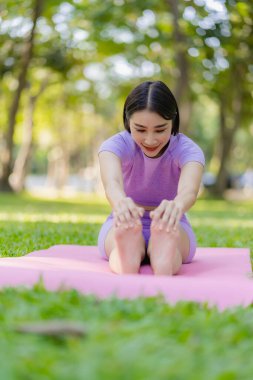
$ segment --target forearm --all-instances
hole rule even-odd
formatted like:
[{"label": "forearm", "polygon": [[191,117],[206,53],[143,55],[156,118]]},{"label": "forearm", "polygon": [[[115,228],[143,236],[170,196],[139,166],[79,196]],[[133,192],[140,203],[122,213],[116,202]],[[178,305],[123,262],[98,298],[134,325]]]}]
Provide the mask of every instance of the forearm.
[{"label": "forearm", "polygon": [[183,213],[187,212],[194,204],[196,201],[197,197],[195,193],[196,192],[190,191],[185,190],[178,193],[174,200],[180,203],[182,208]]},{"label": "forearm", "polygon": [[126,197],[126,195],[123,189],[123,187],[119,182],[115,181],[111,181],[110,183],[105,186],[105,193],[108,200],[113,210],[115,207],[121,199]]}]

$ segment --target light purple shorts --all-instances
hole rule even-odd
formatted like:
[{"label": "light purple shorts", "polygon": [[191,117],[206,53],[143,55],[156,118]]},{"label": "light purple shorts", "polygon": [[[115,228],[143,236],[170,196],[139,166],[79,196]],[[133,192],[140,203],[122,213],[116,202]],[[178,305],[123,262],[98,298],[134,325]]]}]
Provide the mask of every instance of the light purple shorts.
[{"label": "light purple shorts", "polygon": [[[113,225],[113,218],[112,213],[102,226],[98,238],[98,245],[99,251],[102,257],[108,260],[108,258],[105,252],[105,240],[107,235],[109,231]],[[191,263],[195,254],[196,250],[196,240],[195,235],[191,227],[188,223],[184,221],[180,221],[180,224],[187,234],[189,238],[190,244],[189,254],[187,259],[183,262],[184,264]],[[147,210],[141,219],[143,228],[142,232],[145,242],[147,249],[150,236],[150,230],[151,220],[149,216],[149,212]]]}]

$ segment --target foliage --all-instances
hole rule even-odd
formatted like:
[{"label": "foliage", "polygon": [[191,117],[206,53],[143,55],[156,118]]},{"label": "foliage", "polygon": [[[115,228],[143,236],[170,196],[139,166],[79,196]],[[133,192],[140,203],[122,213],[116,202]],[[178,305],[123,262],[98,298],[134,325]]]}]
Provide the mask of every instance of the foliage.
[{"label": "foliage", "polygon": [[[153,0],[138,1],[108,0],[78,1],[46,0],[36,33],[34,52],[29,71],[27,87],[22,96],[15,133],[15,157],[21,144],[29,97],[37,91],[42,81],[47,78],[48,86],[38,101],[34,116],[34,162],[32,168],[41,168],[37,158],[43,154],[45,160],[52,147],[61,146],[69,160],[72,169],[76,171],[92,163],[97,147],[104,138],[122,128],[122,108],[125,97],[133,86],[145,79],[162,79],[174,90],[181,75],[177,62],[177,54],[182,51],[189,66],[189,82],[187,96],[193,106],[188,119],[190,127],[189,133],[204,150],[211,170],[216,171],[217,164],[220,122],[219,117],[220,94],[224,95],[228,104],[228,121],[234,119],[234,100],[238,86],[242,92],[243,107],[240,125],[243,130],[236,133],[229,170],[244,170],[251,165],[250,144],[252,140],[252,91],[252,7],[249,1],[212,2],[181,0],[177,2],[179,18],[178,22],[180,33],[185,37],[179,45],[175,41],[175,30],[172,0],[157,1]],[[0,7],[0,71],[1,75],[0,106],[3,111],[0,116],[0,143],[3,144],[7,121],[7,114],[13,93],[17,85],[17,78],[25,39],[30,26],[32,0],[20,1],[7,0]]]}]

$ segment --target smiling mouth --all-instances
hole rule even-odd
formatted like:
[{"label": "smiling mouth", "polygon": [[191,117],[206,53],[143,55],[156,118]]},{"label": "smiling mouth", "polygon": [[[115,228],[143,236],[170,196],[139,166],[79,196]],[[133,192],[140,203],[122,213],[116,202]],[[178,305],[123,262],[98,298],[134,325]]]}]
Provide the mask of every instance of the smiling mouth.
[{"label": "smiling mouth", "polygon": [[143,146],[144,148],[149,151],[153,151],[157,150],[160,145],[155,147],[148,147],[144,145]]}]

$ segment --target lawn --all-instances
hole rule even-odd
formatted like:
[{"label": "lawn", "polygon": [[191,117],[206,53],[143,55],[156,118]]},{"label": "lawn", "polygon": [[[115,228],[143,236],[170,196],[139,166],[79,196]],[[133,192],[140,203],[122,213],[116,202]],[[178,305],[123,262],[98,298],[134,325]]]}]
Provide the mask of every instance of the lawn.
[{"label": "lawn", "polygon": [[[161,379],[214,380],[252,379],[253,367],[250,357],[253,347],[252,337],[253,329],[253,307],[237,308],[220,313],[216,308],[209,309],[206,305],[183,302],[171,307],[160,298],[142,298],[131,301],[114,299],[100,301],[91,296],[85,297],[75,291],[47,292],[41,283],[33,289],[6,289],[0,292],[0,353],[1,357],[0,380],[19,379],[23,380],[68,379],[106,380],[123,379]],[[68,200],[64,199],[58,200],[34,198],[25,194],[18,196],[0,194],[0,256],[20,256],[34,250],[46,248],[54,244],[76,244],[95,245],[99,227],[110,210],[103,198],[85,196]],[[252,252],[253,202],[244,202],[238,203],[215,200],[199,199],[189,214],[191,222],[195,229],[199,246],[250,247]],[[86,333],[83,337],[64,336],[52,337],[16,332],[17,327],[22,323],[55,320],[82,322]]]}]

